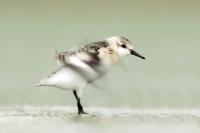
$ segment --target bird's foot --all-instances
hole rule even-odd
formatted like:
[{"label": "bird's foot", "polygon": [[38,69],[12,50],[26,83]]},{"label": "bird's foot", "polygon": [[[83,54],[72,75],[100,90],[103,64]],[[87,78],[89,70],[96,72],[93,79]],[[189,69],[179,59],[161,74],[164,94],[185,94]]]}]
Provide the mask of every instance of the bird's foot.
[{"label": "bird's foot", "polygon": [[78,113],[79,115],[84,114],[89,114],[87,113],[82,110],[80,111],[78,111]]}]

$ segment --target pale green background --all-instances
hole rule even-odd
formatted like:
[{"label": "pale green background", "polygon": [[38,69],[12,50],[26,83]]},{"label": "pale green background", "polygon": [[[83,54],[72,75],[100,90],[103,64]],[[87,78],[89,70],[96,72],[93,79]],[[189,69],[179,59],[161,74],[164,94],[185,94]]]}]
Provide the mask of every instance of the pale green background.
[{"label": "pale green background", "polygon": [[32,0],[20,1],[15,0],[11,1],[4,1],[0,0],[0,59],[1,63],[0,68],[0,105],[66,105],[75,106],[75,101],[72,92],[67,92],[48,87],[44,88],[33,87],[33,84],[38,81],[56,67],[56,63],[53,59],[52,54],[53,49],[64,50],[83,44],[87,42],[100,40],[115,35],[123,35],[133,41],[136,49],[148,59],[144,61],[132,56],[127,57],[122,61],[123,67],[121,65],[113,67],[106,77],[98,83],[104,83],[100,89],[95,89],[91,86],[86,89],[82,98],[84,105],[90,107],[97,106],[145,108],[166,107],[194,107],[192,108],[200,107],[200,40],[200,2],[191,0],[183,1],[152,1],[148,0],[140,1],[129,0],[113,1],[94,0],[88,1],[83,0],[77,1],[58,0],[52,1],[36,1]]}]

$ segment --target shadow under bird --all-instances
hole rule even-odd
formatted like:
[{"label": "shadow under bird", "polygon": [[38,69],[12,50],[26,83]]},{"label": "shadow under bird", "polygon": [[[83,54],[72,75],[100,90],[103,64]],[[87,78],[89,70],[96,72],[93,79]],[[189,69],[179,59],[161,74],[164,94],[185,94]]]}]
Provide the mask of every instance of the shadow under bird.
[{"label": "shadow under bird", "polygon": [[131,43],[127,38],[123,37],[115,36],[116,37],[111,37],[101,41],[93,42],[77,49],[75,50],[71,50],[64,52],[55,53],[56,59],[58,63],[58,68],[50,75],[46,78],[40,81],[40,82],[34,85],[39,86],[48,86],[55,87],[66,90],[70,90],[74,92],[73,93],[77,101],[78,113],[79,114],[85,114],[83,107],[81,104],[81,100],[80,98],[83,90],[86,85],[91,83],[99,78],[104,75],[111,66],[117,62],[123,57],[127,55],[134,55],[143,59],[145,59],[145,58],[134,50]]}]

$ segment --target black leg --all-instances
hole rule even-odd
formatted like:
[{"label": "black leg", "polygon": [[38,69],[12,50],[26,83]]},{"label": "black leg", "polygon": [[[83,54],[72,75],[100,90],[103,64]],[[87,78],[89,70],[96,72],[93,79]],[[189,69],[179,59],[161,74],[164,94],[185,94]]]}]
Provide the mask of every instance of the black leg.
[{"label": "black leg", "polygon": [[74,95],[77,101],[78,113],[79,114],[88,114],[86,113],[85,113],[81,104],[80,99],[77,95],[76,90],[73,90]]}]

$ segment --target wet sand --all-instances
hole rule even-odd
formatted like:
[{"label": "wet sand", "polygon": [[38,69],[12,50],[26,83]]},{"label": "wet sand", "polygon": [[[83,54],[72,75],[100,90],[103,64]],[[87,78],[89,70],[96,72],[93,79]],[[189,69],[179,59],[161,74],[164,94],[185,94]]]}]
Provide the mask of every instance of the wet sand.
[{"label": "wet sand", "polygon": [[93,132],[98,133],[106,132],[113,133],[129,132],[146,133],[159,133],[157,132],[166,133],[195,133],[200,131],[200,110],[196,109],[132,109],[128,108],[124,109],[120,108],[88,108],[84,109],[89,113],[85,115],[77,115],[76,108],[70,107],[61,107],[63,106],[55,107],[39,107],[25,106],[21,107],[19,106],[17,107],[0,107],[0,129],[1,133],[39,133],[45,133],[43,132],[52,133],[58,132],[61,133],[68,133],[66,132],[75,133]]}]

